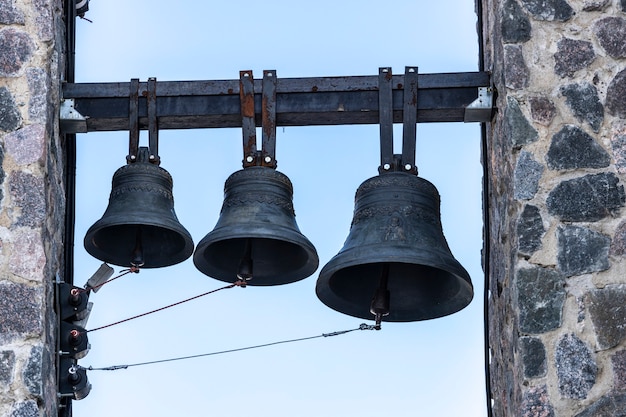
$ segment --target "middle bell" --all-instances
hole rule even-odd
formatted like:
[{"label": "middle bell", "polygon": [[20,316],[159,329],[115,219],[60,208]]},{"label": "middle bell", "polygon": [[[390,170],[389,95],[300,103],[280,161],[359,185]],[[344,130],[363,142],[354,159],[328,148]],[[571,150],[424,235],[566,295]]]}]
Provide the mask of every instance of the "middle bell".
[{"label": "middle bell", "polygon": [[315,272],[319,263],[318,255],[313,245],[300,231],[296,223],[292,200],[293,194],[293,187],[288,177],[272,168],[261,166],[250,166],[234,173],[226,180],[224,191],[224,200],[219,219],[214,229],[199,242],[193,257],[194,264],[202,273],[225,282],[233,282],[239,278],[246,280],[248,285],[267,286],[290,283],[306,278]]}]

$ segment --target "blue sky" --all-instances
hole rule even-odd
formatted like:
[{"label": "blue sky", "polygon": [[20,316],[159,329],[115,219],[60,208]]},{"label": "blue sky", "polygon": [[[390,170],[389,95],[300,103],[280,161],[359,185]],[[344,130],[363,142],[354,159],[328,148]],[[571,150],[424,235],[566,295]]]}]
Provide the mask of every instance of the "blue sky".
[{"label": "blue sky", "polygon": [[[441,195],[444,232],[455,257],[471,273],[476,297],[466,309],[445,318],[414,323],[383,323],[382,331],[358,331],[343,335],[182,361],[111,371],[91,371],[88,375],[94,389],[86,399],[74,402],[75,417],[178,416],[224,415],[231,417],[407,416],[485,417],[481,248],[482,240],[480,136],[478,123],[418,124],[417,161],[421,176],[435,184]],[[258,79],[264,69],[276,69],[278,77],[377,75],[379,66],[392,66],[394,73],[404,73],[404,66],[418,66],[421,73],[477,71],[478,54],[474,3],[460,0],[375,2],[371,1],[318,1],[312,4],[281,1],[191,2],[92,0],[87,17],[94,22],[77,21],[76,82],[126,82],[132,78],[166,80],[238,79],[239,71],[251,69]],[[284,286],[225,290],[149,316],[88,334],[92,348],[80,365],[100,367],[187,356],[313,336],[357,327],[365,321],[330,310],[316,298],[314,289],[319,270],[306,280]],[[289,176],[294,186],[294,203],[298,225],[319,252],[320,268],[340,250],[348,233],[354,207],[354,193],[361,182],[376,175],[379,162],[378,126],[279,127],[277,137],[278,170]],[[197,243],[213,228],[219,216],[226,177],[242,167],[241,129],[160,131],[161,166],[173,176],[176,214]],[[179,265],[125,276],[90,296],[94,306],[87,328],[94,328],[221,287],[225,284],[199,273],[190,258]],[[113,172],[124,164],[128,148],[128,132],[78,134],[75,283],[82,286],[102,262],[87,255],[81,243],[86,231],[101,216],[107,206]],[[401,139],[401,126],[396,126],[396,139]],[[147,132],[141,133],[142,144],[147,143]]]}]

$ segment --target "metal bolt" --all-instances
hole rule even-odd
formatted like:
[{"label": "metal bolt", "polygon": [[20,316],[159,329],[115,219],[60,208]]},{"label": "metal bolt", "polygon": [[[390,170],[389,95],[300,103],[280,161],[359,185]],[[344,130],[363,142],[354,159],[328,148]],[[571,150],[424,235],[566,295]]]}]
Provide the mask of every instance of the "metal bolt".
[{"label": "metal bolt", "polygon": [[149,158],[151,160],[155,160],[155,156],[154,155],[150,155]]},{"label": "metal bolt", "polygon": [[136,160],[136,156],[135,155],[131,155],[130,158],[132,160]]},{"label": "metal bolt", "polygon": [[266,164],[267,163],[271,162],[272,158],[270,156],[266,156],[264,160],[265,160]]},{"label": "metal bolt", "polygon": [[415,72],[415,68],[409,68],[408,72],[412,73]]},{"label": "metal bolt", "polygon": [[381,72],[385,73],[389,72],[389,69],[387,68],[385,68],[381,70],[383,71]]},{"label": "metal bolt", "polygon": [[268,77],[272,77],[273,75],[273,73],[272,72],[268,72],[267,75]]},{"label": "metal bolt", "polygon": [[411,170],[412,166],[411,164],[405,164],[405,170],[407,171]]},{"label": "metal bolt", "polygon": [[244,77],[248,77],[251,75],[248,73],[244,73],[243,75]]},{"label": "metal bolt", "polygon": [[387,171],[391,168],[390,164],[387,163],[383,165],[383,169],[386,171]]},{"label": "metal bolt", "polygon": [[254,161],[254,158],[251,156],[247,156],[246,158],[246,162],[250,163]]}]

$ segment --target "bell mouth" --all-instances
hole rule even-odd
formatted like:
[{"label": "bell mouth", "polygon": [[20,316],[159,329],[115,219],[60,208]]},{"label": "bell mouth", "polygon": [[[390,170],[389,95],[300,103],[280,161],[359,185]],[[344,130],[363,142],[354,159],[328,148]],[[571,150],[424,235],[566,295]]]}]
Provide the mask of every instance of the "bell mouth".
[{"label": "bell mouth", "polygon": [[384,316],[383,321],[394,322],[420,321],[442,317],[458,312],[469,304],[473,297],[473,287],[466,270],[452,271],[428,265],[399,262],[374,262],[334,268],[330,264],[321,271],[316,287],[316,294],[325,305],[344,314],[365,319],[375,319],[369,308],[373,297],[380,285],[382,271],[385,264],[390,268],[386,285],[390,297],[389,315]]}]

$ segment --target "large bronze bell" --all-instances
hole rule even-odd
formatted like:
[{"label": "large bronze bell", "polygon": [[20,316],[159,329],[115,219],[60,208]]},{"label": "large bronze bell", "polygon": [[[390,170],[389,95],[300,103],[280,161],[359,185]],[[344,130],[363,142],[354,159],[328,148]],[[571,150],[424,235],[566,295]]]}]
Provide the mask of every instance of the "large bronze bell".
[{"label": "large bronze bell", "polygon": [[300,231],[296,223],[292,200],[293,192],[292,185],[288,177],[272,168],[261,166],[250,166],[234,173],[227,179],[224,189],[224,200],[219,219],[214,229],[203,238],[197,246],[193,259],[196,266],[202,273],[222,281],[233,282],[239,278],[247,281],[249,285],[267,286],[291,283],[305,278],[314,273],[318,266],[319,261],[317,253],[313,245]]},{"label": "large bronze bell", "polygon": [[150,162],[148,148],[140,147],[136,162],[130,163],[118,169],[113,176],[109,204],[101,219],[89,228],[84,239],[85,249],[94,257],[108,263],[124,267],[136,266],[144,268],[154,268],[168,266],[179,263],[190,257],[193,252],[193,241],[188,231],[180,224],[174,211],[174,204],[172,192],[173,182],[171,176],[166,170]]},{"label": "large bronze bell", "polygon": [[329,307],[343,313],[360,318],[399,322],[425,320],[444,316],[457,312],[469,304],[473,297],[473,289],[469,274],[452,255],[443,234],[440,218],[440,197],[434,185],[419,177],[404,172],[392,172],[373,177],[361,184],[356,193],[354,215],[349,234],[342,249],[323,268],[317,281],[316,292],[320,300]]}]

